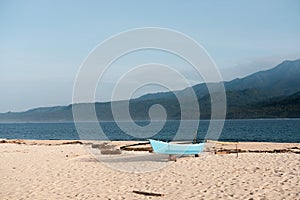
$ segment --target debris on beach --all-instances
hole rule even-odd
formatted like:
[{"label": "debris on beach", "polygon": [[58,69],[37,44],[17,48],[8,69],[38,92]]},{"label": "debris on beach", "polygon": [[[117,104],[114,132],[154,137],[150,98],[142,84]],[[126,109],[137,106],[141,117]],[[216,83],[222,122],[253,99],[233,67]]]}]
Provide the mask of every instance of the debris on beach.
[{"label": "debris on beach", "polygon": [[104,142],[106,143],[96,144],[92,144],[92,148],[95,148],[100,150],[101,154],[106,155],[115,155],[120,154],[122,153],[120,149],[116,148],[116,146],[114,145],[108,144],[110,143]]},{"label": "debris on beach", "polygon": [[138,191],[134,190],[133,193],[144,195],[149,196],[164,196],[164,194],[158,193],[148,192],[142,191]]}]

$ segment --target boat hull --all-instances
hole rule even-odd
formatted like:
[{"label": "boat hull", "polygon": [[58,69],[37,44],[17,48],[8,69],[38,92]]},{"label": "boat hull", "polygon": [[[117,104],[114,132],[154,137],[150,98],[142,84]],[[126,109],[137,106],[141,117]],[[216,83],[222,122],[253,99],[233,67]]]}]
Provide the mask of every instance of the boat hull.
[{"label": "boat hull", "polygon": [[154,140],[150,139],[150,143],[154,152],[157,153],[163,154],[167,154],[172,155],[170,154],[179,155],[189,155],[198,154],[203,151],[204,145],[204,143],[194,144],[173,144],[165,142],[159,141]]}]

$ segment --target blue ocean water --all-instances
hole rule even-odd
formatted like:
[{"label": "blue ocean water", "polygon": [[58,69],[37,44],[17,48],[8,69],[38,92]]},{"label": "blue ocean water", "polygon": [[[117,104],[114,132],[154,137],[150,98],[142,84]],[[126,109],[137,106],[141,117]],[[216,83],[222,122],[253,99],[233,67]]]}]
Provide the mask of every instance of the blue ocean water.
[{"label": "blue ocean water", "polygon": [[[276,142],[300,142],[300,119],[260,119],[255,120],[226,120],[222,133],[218,139],[222,141],[253,141]],[[44,140],[93,139],[98,133],[99,129],[93,128],[95,124],[91,123],[82,123],[81,129],[83,127],[84,136],[79,137],[79,135],[74,123],[12,123],[10,124],[0,124],[0,138],[13,139],[33,139]],[[143,140],[143,139],[134,137],[129,134],[127,134],[119,128],[116,122],[101,122],[100,125],[107,138],[111,140]],[[168,141],[172,140],[178,129],[180,121],[167,121],[163,128],[155,135],[150,138]],[[206,132],[208,128],[209,122],[204,120],[199,122],[198,136],[198,140],[204,140]],[[138,132],[127,122],[122,122],[130,131],[130,133]],[[144,121],[140,121],[137,124],[144,126],[150,122]],[[194,130],[187,130],[187,132],[191,132]],[[180,139],[184,140],[187,138],[182,138]]]}]

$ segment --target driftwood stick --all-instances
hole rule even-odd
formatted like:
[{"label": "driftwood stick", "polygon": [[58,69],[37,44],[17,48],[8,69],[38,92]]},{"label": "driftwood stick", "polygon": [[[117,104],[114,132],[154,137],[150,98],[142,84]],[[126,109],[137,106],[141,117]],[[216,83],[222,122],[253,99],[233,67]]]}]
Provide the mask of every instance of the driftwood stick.
[{"label": "driftwood stick", "polygon": [[139,191],[135,191],[134,189],[133,193],[144,195],[149,196],[164,196],[164,194],[156,193],[149,192]]},{"label": "driftwood stick", "polygon": [[150,144],[150,142],[143,142],[139,143],[133,144],[122,146],[119,148],[122,150],[128,147],[136,146]]}]

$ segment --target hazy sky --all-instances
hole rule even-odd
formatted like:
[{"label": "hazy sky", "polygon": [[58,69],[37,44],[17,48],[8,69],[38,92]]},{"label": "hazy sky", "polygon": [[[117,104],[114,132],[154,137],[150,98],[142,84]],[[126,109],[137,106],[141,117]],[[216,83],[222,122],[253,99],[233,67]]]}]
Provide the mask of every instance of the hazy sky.
[{"label": "hazy sky", "polygon": [[[0,112],[15,111],[23,111],[34,107],[71,104],[73,84],[80,65],[94,47],[107,38],[120,32],[139,27],[162,27],[176,30],[188,35],[204,46],[219,68],[225,80],[241,77],[256,71],[270,68],[286,59],[295,59],[300,58],[300,1],[296,0],[266,1],[195,1],[144,1],[140,0],[134,1],[73,1],[56,0],[46,1],[28,1],[0,0]],[[185,65],[171,56],[158,53],[151,53],[149,57],[144,51],[143,55],[136,54],[116,64],[111,74],[121,74],[121,67],[147,62],[163,60],[178,66],[184,71]],[[102,101],[107,99],[98,94],[96,99]],[[193,79],[192,74],[187,70],[186,74]]]}]

